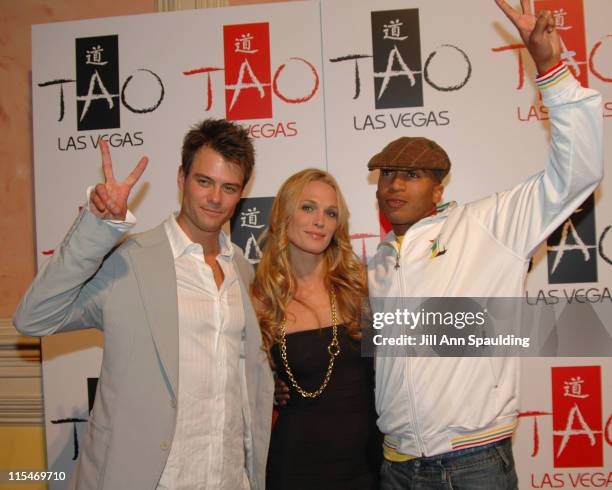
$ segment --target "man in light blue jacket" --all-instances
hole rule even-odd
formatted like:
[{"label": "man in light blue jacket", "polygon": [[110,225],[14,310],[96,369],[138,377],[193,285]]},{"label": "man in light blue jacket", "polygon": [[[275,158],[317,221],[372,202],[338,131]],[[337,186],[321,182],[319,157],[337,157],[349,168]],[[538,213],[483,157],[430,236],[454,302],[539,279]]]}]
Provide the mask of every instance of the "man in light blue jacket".
[{"label": "man in light blue jacket", "polygon": [[79,489],[179,489],[210,488],[232,490],[263,490],[271,422],[273,382],[257,321],[247,293],[253,270],[240,251],[221,230],[234,211],[254,166],[253,146],[244,128],[224,120],[206,120],[187,133],[183,142],[182,161],[178,171],[178,186],[182,196],[181,209],[154,229],[132,237],[113,250],[121,236],[135,224],[127,209],[129,192],[148,164],[145,157],[123,183],[114,178],[107,142],[101,144],[105,182],[97,185],[91,194],[89,206],[83,210],[52,258],[40,271],[15,313],[14,324],[24,334],[41,336],[63,331],[94,327],[104,331],[103,361],[94,405],[72,484]]}]

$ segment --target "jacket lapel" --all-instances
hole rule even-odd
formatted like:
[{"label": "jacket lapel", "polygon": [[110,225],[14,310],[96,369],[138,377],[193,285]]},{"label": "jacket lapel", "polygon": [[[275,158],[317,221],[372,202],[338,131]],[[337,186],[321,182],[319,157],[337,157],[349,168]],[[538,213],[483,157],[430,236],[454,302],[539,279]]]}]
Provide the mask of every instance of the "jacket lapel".
[{"label": "jacket lapel", "polygon": [[150,231],[134,237],[135,241],[142,246],[131,249],[130,254],[142,302],[158,356],[158,360],[172,396],[176,399],[178,384],[178,314],[176,273],[171,248],[164,228],[163,223]]},{"label": "jacket lapel", "polygon": [[266,355],[262,349],[262,340],[260,328],[250,298],[248,286],[252,280],[253,276],[253,272],[246,260],[238,253],[234,253],[234,260],[238,273],[238,277],[240,284],[245,315],[245,352],[247,363],[247,372],[246,370],[247,383],[250,389],[257,389],[256,382],[260,374],[259,368],[268,366]]},{"label": "jacket lapel", "polygon": [[257,318],[251,303],[248,288],[253,276],[253,271],[240,252],[234,254],[234,261],[237,270],[243,301],[245,316],[245,336],[243,341],[244,359],[241,359],[243,391],[243,411],[245,423],[248,428],[245,434],[246,461],[252,490],[265,489],[265,472],[272,417],[273,379],[266,355],[262,349],[262,338]]}]

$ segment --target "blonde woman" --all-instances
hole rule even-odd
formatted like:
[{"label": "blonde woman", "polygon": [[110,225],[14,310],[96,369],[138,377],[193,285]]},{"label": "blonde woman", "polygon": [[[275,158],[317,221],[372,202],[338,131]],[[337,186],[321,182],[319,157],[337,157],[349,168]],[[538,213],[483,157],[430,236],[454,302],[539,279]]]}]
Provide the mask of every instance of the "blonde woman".
[{"label": "blonde woman", "polygon": [[360,319],[367,297],[364,271],[352,249],[348,231],[348,209],[337,184],[331,175],[318,169],[307,169],[292,176],[283,184],[274,202],[260,263],[252,287],[252,293],[269,357],[278,375],[289,387],[289,401],[281,409],[272,434],[268,462],[267,489],[351,489],[355,490],[376,488],[381,445],[375,423],[372,360],[361,356],[360,339]]}]

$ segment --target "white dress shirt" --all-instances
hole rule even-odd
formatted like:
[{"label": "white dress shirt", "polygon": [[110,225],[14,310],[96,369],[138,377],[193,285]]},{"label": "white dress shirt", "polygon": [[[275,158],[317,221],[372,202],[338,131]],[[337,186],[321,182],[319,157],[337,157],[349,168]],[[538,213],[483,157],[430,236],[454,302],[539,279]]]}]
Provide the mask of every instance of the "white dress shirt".
[{"label": "white dress shirt", "polygon": [[240,359],[245,320],[241,291],[233,261],[233,248],[227,236],[221,231],[219,239],[221,251],[216,260],[225,274],[222,284],[217,288],[211,267],[205,263],[202,245],[191,242],[173,215],[164,223],[175,262],[179,319],[179,366],[176,429],[167,462],[158,485],[158,490],[207,489],[248,490],[249,486],[245,468],[244,439],[244,424],[242,411]]}]

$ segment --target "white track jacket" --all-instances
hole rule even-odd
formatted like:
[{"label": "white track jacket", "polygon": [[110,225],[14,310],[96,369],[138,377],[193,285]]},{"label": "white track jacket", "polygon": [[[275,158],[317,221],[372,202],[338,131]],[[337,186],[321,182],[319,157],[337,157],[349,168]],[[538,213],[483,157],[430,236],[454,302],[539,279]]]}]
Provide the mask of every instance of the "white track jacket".
[{"label": "white track jacket", "polygon": [[[462,206],[448,207],[442,212],[419,221],[408,230],[399,251],[393,232],[386,236],[368,265],[370,297],[522,297],[530,257],[538,246],[594,191],[603,175],[601,96],[593,90],[581,87],[564,65],[537,79],[552,125],[552,140],[546,169],[513,188]],[[511,435],[515,427],[519,406],[518,394],[519,358],[438,358],[376,357],[376,400],[379,428],[396,451],[416,456],[429,456],[494,441]],[[435,240],[445,253],[432,258],[432,244]],[[510,152],[514,141],[500,141]]]}]

